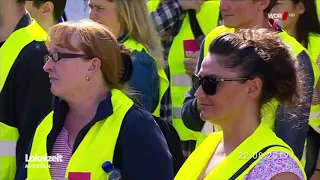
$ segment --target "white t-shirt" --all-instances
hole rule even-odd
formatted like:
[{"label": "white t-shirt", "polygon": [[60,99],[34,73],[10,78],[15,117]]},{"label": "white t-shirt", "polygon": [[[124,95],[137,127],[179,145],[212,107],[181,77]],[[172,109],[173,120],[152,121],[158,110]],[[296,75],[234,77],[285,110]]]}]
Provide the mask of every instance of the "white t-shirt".
[{"label": "white t-shirt", "polygon": [[67,20],[79,20],[85,18],[89,18],[89,11],[90,7],[87,4],[88,1],[82,0],[67,0],[66,4],[65,11],[67,18]]}]

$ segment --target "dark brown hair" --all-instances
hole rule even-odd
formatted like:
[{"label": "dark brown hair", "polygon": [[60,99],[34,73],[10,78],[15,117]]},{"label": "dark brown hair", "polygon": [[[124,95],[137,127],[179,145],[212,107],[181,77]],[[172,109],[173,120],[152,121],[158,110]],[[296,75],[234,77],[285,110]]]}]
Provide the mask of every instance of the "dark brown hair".
[{"label": "dark brown hair", "polygon": [[59,21],[63,14],[65,9],[66,4],[66,0],[33,0],[33,6],[37,8],[38,9],[45,3],[49,1],[50,2],[52,2],[54,6],[53,15],[55,19],[56,22],[60,22]]},{"label": "dark brown hair", "polygon": [[294,5],[295,6],[299,4],[300,2],[303,3],[303,4],[305,8],[305,12],[299,16],[296,26],[297,37],[297,41],[301,43],[305,48],[308,48],[309,42],[309,33],[314,33],[318,35],[320,35],[320,23],[317,12],[316,1],[314,0],[291,0]]},{"label": "dark brown hair", "polygon": [[299,104],[301,95],[301,80],[297,68],[297,61],[291,54],[290,50],[282,41],[276,33],[265,29],[243,29],[233,33],[222,34],[211,43],[209,50],[210,54],[220,55],[225,58],[218,59],[218,63],[224,67],[239,70],[240,76],[250,78],[260,78],[263,82],[262,91],[260,97],[260,104],[261,106],[273,98],[277,99],[281,103],[295,106]]},{"label": "dark brown hair", "polygon": [[268,7],[264,10],[264,12],[265,14],[270,13],[272,9],[276,4],[278,0],[270,0]]},{"label": "dark brown hair", "polygon": [[16,0],[16,3],[19,4],[25,4],[26,0]]}]

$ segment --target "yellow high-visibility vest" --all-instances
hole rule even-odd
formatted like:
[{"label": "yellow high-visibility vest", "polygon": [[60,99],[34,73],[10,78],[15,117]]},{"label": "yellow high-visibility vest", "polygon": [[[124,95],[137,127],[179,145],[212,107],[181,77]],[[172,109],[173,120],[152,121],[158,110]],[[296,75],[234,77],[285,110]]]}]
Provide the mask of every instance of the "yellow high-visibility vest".
[{"label": "yellow high-visibility vest", "polygon": [[[156,108],[152,114],[159,117],[160,115],[160,109],[161,101],[163,97],[169,86],[169,81],[167,77],[163,68],[158,68],[159,84],[159,99],[158,104]],[[130,48],[131,52],[135,50],[142,52],[143,50],[147,53],[152,57],[150,53],[148,51],[146,47],[145,47],[141,44],[130,38],[123,43],[126,47]],[[154,59],[157,65],[158,65],[157,61]]]},{"label": "yellow high-visibility vest", "polygon": [[[279,104],[274,98],[273,100],[262,107],[262,112],[261,110],[262,115],[262,119],[273,131],[274,127],[275,119],[277,108]],[[278,34],[285,43],[289,45],[291,49],[295,56],[299,54],[303,51],[308,52],[303,46],[292,37],[287,34],[285,31],[278,33]],[[204,44],[204,56],[207,56],[210,44],[216,37],[223,33],[230,32],[232,32],[236,31],[232,28],[228,28],[224,26],[219,26],[210,33],[207,37]],[[316,64],[312,60],[312,69],[313,67],[315,81],[314,82],[314,88],[319,78],[319,69]]]},{"label": "yellow high-visibility vest", "polygon": [[[299,166],[306,180],[306,176],[302,167],[299,161],[294,154],[291,148],[273,133],[269,127],[262,122],[252,135],[251,135],[237,147],[224,159],[203,179],[205,180],[236,179],[241,180],[264,158],[273,158],[275,161],[279,158],[284,158],[289,156],[293,158]],[[191,180],[200,179],[200,177],[210,161],[216,149],[223,138],[223,134],[221,131],[212,133],[189,157],[183,165],[174,179],[175,180]],[[245,164],[251,159],[255,160],[246,168]],[[242,168],[244,169],[238,173],[240,175],[234,175]],[[278,152],[284,152],[282,154]]]},{"label": "yellow high-visibility vest", "polygon": [[[0,49],[0,94],[4,86],[9,73],[13,64],[23,48],[27,45],[33,41],[37,41],[42,42],[47,38],[47,34],[34,19],[31,24],[23,28],[18,29],[11,34],[5,42]],[[4,123],[4,121],[0,119],[0,180],[14,179],[15,174],[16,170],[16,145],[19,135],[17,128],[8,125]]]},{"label": "yellow high-visibility vest", "polygon": [[[309,38],[308,49],[311,58],[314,63],[317,64],[317,61],[320,55],[320,36],[319,34],[309,33]],[[315,105],[311,105],[311,110],[309,118],[309,124],[313,129],[319,133],[320,133],[320,104],[313,104]],[[304,166],[305,166],[306,162],[306,156],[307,152],[306,147],[308,142],[306,142],[305,145],[303,155],[303,157],[301,161]],[[320,2],[319,0],[317,1]]]},{"label": "yellow high-visibility vest", "polygon": [[[309,35],[309,39],[308,50],[312,59],[314,63],[317,63],[317,61],[320,55],[320,35],[318,34],[310,33]],[[311,111],[309,119],[309,122],[310,126],[311,126],[320,133],[320,104],[316,104],[311,106]],[[319,0],[317,1],[320,2]]]},{"label": "yellow high-visibility vest", "polygon": [[[102,168],[102,164],[107,161],[113,162],[114,151],[123,120],[128,111],[133,106],[133,101],[120,91],[121,90],[114,89],[110,90],[112,95],[111,99],[113,110],[113,114],[106,119],[98,122],[92,126],[72,156],[68,164],[64,178],[68,178],[69,172],[77,172],[90,173],[91,179],[107,179],[108,175]],[[47,154],[47,138],[53,126],[53,112],[51,112],[40,124],[36,130],[31,149],[30,157],[39,156],[44,158]],[[49,168],[49,161],[30,161],[27,165],[27,180],[47,180],[52,179]],[[101,144],[106,147],[104,151],[101,151]]]},{"label": "yellow high-visibility vest", "polygon": [[[268,103],[267,103],[261,108],[262,120],[262,121],[268,125],[270,129],[274,130],[275,121],[277,110],[279,103],[279,102],[274,99],[273,99]],[[288,44],[292,51],[291,52],[296,56],[300,54],[300,53],[304,51],[312,58],[309,53],[300,43],[296,41],[296,39],[292,37],[285,32],[284,31],[279,33],[278,33],[282,40],[287,44]],[[224,26],[219,26],[221,27],[218,27],[209,34],[206,39],[204,46],[204,55],[205,57],[208,53],[209,47],[211,42],[218,36],[223,33],[228,32],[232,32],[236,31],[232,28],[228,28]],[[314,87],[313,85],[314,89],[319,79],[319,69],[315,62],[311,61],[312,66],[314,74]],[[206,135],[202,135],[198,138],[197,143],[197,147],[206,137]],[[302,163],[305,164],[305,152],[301,160]],[[220,128],[215,128],[218,129]]]},{"label": "yellow high-visibility vest", "polygon": [[[184,49],[183,44],[184,40],[195,40],[191,27],[188,14],[186,14],[179,32],[175,37],[171,46],[168,57],[168,63],[170,70],[170,83],[171,89],[172,109],[173,125],[177,131],[182,142],[183,141],[192,140],[196,140],[200,133],[188,129],[184,124],[181,118],[181,110],[186,92],[190,89],[191,82],[191,78],[185,73],[184,62],[185,59],[184,54]],[[219,1],[215,0],[205,1],[201,7],[200,11],[196,13],[196,17],[203,32],[205,36],[213,29],[218,26],[219,12]],[[150,12],[155,11],[161,1],[149,1],[148,4],[149,10]]]}]

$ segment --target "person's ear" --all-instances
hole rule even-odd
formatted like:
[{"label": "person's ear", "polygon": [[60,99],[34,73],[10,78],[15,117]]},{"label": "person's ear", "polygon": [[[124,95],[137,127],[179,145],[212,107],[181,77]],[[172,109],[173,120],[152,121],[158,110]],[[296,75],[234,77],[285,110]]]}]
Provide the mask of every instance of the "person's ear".
[{"label": "person's ear", "polygon": [[91,61],[91,63],[88,69],[89,72],[95,72],[99,70],[100,70],[101,64],[101,60],[98,58],[93,58]]},{"label": "person's ear", "polygon": [[305,7],[303,3],[304,2],[299,2],[296,6],[296,12],[299,14],[304,14],[305,12]]},{"label": "person's ear", "polygon": [[54,8],[54,4],[50,1],[45,2],[41,7],[41,10],[43,11],[40,11],[44,14],[49,15],[53,15]]},{"label": "person's ear", "polygon": [[268,8],[269,4],[270,4],[270,0],[258,0],[260,1],[256,1],[257,5],[258,5],[258,9],[259,11],[263,11]]},{"label": "person's ear", "polygon": [[262,80],[259,78],[255,78],[251,80],[247,80],[249,81],[247,82],[249,87],[248,86],[247,97],[252,100],[257,99],[261,92],[263,84]]},{"label": "person's ear", "polygon": [[89,65],[88,63],[88,67],[87,72],[88,70],[86,77],[87,81],[90,81],[94,75],[95,74],[100,70],[101,66],[101,60],[98,58],[93,58],[92,60],[91,58]]}]

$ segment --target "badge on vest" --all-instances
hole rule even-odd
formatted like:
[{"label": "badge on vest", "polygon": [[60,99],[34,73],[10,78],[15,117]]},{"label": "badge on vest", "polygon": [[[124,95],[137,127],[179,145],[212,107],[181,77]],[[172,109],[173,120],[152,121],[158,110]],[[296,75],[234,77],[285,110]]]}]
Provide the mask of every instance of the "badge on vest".
[{"label": "badge on vest", "polygon": [[198,57],[200,50],[199,46],[197,44],[196,40],[184,40],[183,42],[184,50],[184,54],[185,58],[193,58]]}]

